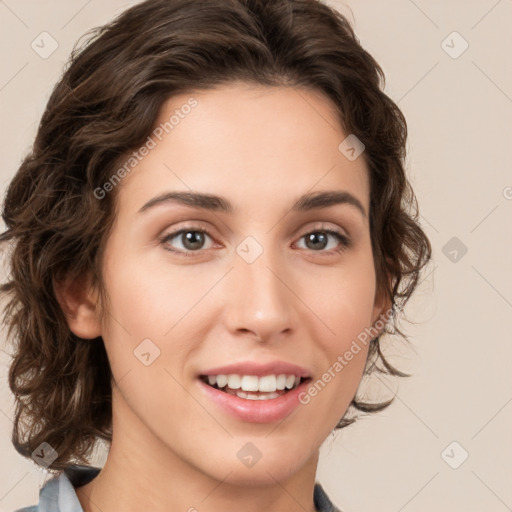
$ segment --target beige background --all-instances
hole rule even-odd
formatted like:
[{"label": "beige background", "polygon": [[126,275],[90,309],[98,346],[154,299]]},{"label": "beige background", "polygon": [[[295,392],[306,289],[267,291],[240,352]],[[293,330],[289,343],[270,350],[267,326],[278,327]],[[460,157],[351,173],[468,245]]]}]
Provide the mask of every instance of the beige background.
[{"label": "beige background", "polygon": [[[336,504],[346,512],[395,511],[473,511],[500,512],[512,509],[512,445],[510,431],[512,424],[511,333],[512,294],[511,251],[512,178],[511,167],[512,75],[510,61],[512,46],[512,0],[433,1],[419,0],[355,0],[347,4],[329,1],[352,19],[360,40],[382,65],[387,77],[386,92],[402,107],[410,127],[408,168],[420,203],[423,224],[434,246],[434,261],[407,313],[416,324],[407,327],[412,348],[394,340],[395,363],[414,377],[382,383],[382,389],[398,389],[396,402],[386,411],[362,420],[325,442],[318,477]],[[50,92],[77,38],[89,29],[106,22],[133,2],[88,0],[0,0],[1,27],[0,114],[2,121],[0,144],[2,194],[30,144]],[[35,503],[45,474],[15,452],[10,443],[12,400],[5,380],[9,358],[3,335],[0,356],[0,512]],[[45,30],[59,43],[56,51],[44,60],[31,47],[31,42]],[[454,236],[467,247],[467,254],[447,244]],[[457,469],[449,467],[460,461],[465,449],[470,457]],[[463,48],[465,39],[470,47],[457,58],[451,58]]]}]

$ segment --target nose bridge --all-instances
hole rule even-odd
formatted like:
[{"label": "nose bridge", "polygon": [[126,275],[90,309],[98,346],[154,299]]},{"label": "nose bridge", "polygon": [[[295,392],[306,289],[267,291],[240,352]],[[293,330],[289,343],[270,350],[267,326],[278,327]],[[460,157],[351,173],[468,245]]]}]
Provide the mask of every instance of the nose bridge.
[{"label": "nose bridge", "polygon": [[293,315],[292,311],[294,306],[293,295],[285,284],[289,278],[279,254],[269,248],[265,248],[252,238],[248,237],[237,247],[234,264],[234,269],[231,276],[229,291],[230,298],[228,314],[230,329],[250,331],[264,341],[293,327]]}]

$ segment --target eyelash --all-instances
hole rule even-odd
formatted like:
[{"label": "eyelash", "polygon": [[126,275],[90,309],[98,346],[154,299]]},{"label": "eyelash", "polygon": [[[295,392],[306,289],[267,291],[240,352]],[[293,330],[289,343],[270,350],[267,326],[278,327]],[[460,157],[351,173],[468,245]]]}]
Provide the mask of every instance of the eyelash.
[{"label": "eyelash", "polygon": [[[198,228],[191,226],[189,226],[164,235],[158,240],[164,247],[164,249],[174,254],[185,257],[194,257],[201,253],[204,249],[200,249],[196,251],[185,251],[172,249],[167,246],[167,242],[179,235],[188,232],[199,232],[208,235],[213,240],[213,236],[206,228]],[[332,236],[337,239],[340,244],[340,247],[326,251],[322,250],[318,251],[310,250],[312,252],[327,255],[339,254],[351,247],[351,242],[347,236],[337,231],[330,229],[324,229],[320,228],[304,233],[299,239],[299,240],[313,233],[324,233]]]}]

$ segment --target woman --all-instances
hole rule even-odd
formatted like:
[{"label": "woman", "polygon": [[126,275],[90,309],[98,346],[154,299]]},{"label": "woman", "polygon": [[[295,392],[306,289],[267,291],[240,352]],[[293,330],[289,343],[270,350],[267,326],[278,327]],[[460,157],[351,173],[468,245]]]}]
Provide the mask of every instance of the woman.
[{"label": "woman", "polygon": [[[0,240],[13,244],[10,279],[1,289],[11,297],[4,314],[16,348],[8,379],[17,404],[13,442],[19,453],[56,472],[41,490],[39,504],[22,510],[98,511],[161,510],[215,511],[234,506],[248,511],[337,510],[316,480],[319,447],[332,430],[355,422],[350,410],[372,412],[390,405],[362,403],[356,396],[363,375],[377,370],[404,375],[386,362],[378,342],[413,292],[432,249],[417,221],[414,196],[403,170],[407,126],[399,109],[381,90],[383,74],[375,60],[360,46],[346,19],[320,2],[308,0],[149,0],[131,8],[95,34],[73,58],[49,100],[32,150],[9,185],[2,214],[7,227]],[[104,468],[88,468],[88,456],[98,438],[111,443]]]}]

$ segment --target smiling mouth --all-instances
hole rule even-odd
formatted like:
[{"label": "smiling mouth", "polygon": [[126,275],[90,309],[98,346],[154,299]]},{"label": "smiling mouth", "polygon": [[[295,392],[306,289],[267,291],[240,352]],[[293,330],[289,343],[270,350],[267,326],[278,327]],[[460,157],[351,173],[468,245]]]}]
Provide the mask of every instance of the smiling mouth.
[{"label": "smiling mouth", "polygon": [[248,400],[270,400],[278,398],[286,394],[300,385],[304,382],[310,379],[289,374],[269,375],[262,376],[230,374],[232,375],[200,375],[200,379],[209,386],[233,396]]}]

